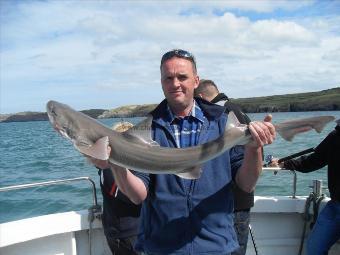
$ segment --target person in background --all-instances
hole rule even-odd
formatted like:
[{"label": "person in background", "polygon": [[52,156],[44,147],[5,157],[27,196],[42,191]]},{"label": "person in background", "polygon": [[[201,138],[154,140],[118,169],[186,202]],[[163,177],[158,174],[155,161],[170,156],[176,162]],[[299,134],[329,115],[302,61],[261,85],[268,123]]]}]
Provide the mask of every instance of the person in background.
[{"label": "person in background", "polygon": [[[249,193],[244,191],[237,186],[239,185],[233,184],[234,200],[234,226],[237,236],[238,241],[240,246],[236,251],[232,252],[232,255],[245,255],[246,253],[248,238],[250,219],[250,210],[254,205],[254,193],[253,191]],[[225,107],[226,114],[233,111],[241,124],[249,124],[251,121],[249,117],[244,113],[242,111],[239,106],[230,102],[228,97],[224,93],[220,93],[214,81],[210,80],[201,79],[198,86],[194,92],[194,96],[202,98],[212,103],[220,105]]]},{"label": "person in background", "polygon": [[[119,189],[135,204],[143,203],[141,217],[140,232],[135,248],[144,254],[193,254],[228,255],[238,247],[237,239],[233,226],[233,197],[231,187],[233,178],[242,189],[249,192],[253,190],[262,169],[262,160],[261,149],[263,145],[272,143],[275,137],[275,128],[270,122],[271,118],[267,117],[264,121],[257,121],[249,123],[249,129],[253,140],[244,146],[235,146],[221,155],[203,164],[201,177],[197,179],[185,179],[169,174],[150,174],[132,171],[105,161],[102,162],[111,168]],[[185,50],[176,49],[165,53],[162,57],[160,67],[162,88],[166,99],[157,106],[151,113],[153,119],[150,127],[153,140],[163,147],[183,148],[205,143],[217,138],[223,134],[227,121],[227,116],[224,112],[224,108],[194,97],[194,90],[199,84],[195,59],[193,55]]]},{"label": "person in background", "polygon": [[270,166],[277,167],[284,169],[294,170],[305,173],[312,172],[328,165],[328,187],[331,199],[322,210],[319,215],[307,240],[307,255],[326,255],[331,247],[340,237],[340,120],[337,120],[337,125],[333,131],[329,133],[325,139],[317,146],[311,154],[297,158],[278,163],[278,159],[273,159]]},{"label": "person in background", "polygon": [[[109,169],[100,169],[99,167],[100,184],[103,197],[103,209],[102,222],[104,231],[108,244],[113,255],[137,255],[133,248],[138,232],[141,206],[133,203],[117,188],[112,171]],[[119,122],[112,128],[116,131],[123,132],[133,126],[130,122]]]}]

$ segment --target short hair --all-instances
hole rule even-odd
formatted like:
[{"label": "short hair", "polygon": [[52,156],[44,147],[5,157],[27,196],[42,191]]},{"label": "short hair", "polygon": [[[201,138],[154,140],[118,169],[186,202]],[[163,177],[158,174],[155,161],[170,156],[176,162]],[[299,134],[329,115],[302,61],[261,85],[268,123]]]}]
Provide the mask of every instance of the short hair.
[{"label": "short hair", "polygon": [[200,93],[201,94],[207,97],[210,97],[216,94],[217,93],[219,93],[219,91],[216,84],[215,85],[214,81],[205,79],[201,79],[198,86],[194,91],[194,96],[198,97]]},{"label": "short hair", "polygon": [[121,121],[123,122],[119,122],[115,124],[112,128],[114,130],[118,132],[124,132],[131,128],[132,126],[133,128],[133,124],[129,122],[125,121]]},{"label": "short hair", "polygon": [[166,52],[162,57],[160,66],[160,70],[164,62],[174,57],[182,58],[190,61],[192,64],[193,69],[195,74],[197,73],[196,61],[194,55],[191,53],[185,50],[179,49],[173,49],[173,50]]}]

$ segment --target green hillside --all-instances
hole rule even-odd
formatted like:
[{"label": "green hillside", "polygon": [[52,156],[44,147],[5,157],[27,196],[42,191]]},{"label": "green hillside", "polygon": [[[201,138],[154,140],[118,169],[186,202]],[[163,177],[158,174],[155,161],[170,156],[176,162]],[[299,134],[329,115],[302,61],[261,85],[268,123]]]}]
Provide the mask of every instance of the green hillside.
[{"label": "green hillside", "polygon": [[[231,99],[231,101],[241,106],[244,112],[250,113],[263,112],[286,112],[309,111],[329,111],[340,110],[340,87],[329,89],[317,92],[300,93],[296,94],[276,95],[272,96],[248,98]],[[142,105],[133,105],[123,106],[110,110],[96,109],[92,109],[81,111],[94,118],[130,117],[141,117],[145,116],[156,107],[157,104],[146,104]],[[46,112],[21,112],[23,113],[9,114],[0,114],[0,122],[40,121],[44,121],[48,119]]]},{"label": "green hillside", "polygon": [[296,94],[277,95],[264,97],[245,98],[235,99],[231,99],[231,101],[241,106],[242,110],[246,112],[286,112],[309,111],[317,111],[336,110],[340,110],[340,87],[336,87],[338,88],[334,88],[317,92],[300,93]]}]

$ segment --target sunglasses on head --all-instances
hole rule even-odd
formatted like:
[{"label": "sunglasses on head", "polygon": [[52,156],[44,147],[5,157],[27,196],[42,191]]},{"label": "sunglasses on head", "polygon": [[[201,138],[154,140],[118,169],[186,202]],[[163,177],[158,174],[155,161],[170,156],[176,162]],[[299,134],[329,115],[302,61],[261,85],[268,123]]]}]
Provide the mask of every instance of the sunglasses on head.
[{"label": "sunglasses on head", "polygon": [[195,69],[196,71],[196,62],[194,56],[190,52],[183,50],[179,49],[175,49],[165,53],[162,57],[161,62],[161,66],[162,66],[164,62],[174,57],[177,57],[186,59],[192,62]]}]

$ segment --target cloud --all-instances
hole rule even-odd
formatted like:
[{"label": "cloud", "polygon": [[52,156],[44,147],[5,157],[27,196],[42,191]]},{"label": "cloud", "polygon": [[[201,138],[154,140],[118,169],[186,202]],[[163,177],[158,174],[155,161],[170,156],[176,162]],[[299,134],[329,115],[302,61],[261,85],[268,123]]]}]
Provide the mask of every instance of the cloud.
[{"label": "cloud", "polygon": [[[182,48],[190,50],[195,54],[198,64],[198,70],[201,77],[215,80],[222,90],[232,97],[244,97],[320,90],[340,85],[339,53],[340,35],[339,23],[340,16],[331,12],[325,3],[321,9],[319,1],[187,1],[174,5],[172,1],[158,2],[144,1],[24,1],[13,4],[7,3],[1,11],[0,63],[1,111],[43,110],[36,101],[54,98],[73,100],[78,108],[86,106],[94,108],[114,107],[126,104],[157,102],[163,98],[159,80],[159,62],[163,52],[173,48]],[[36,95],[45,89],[41,97]]]}]

